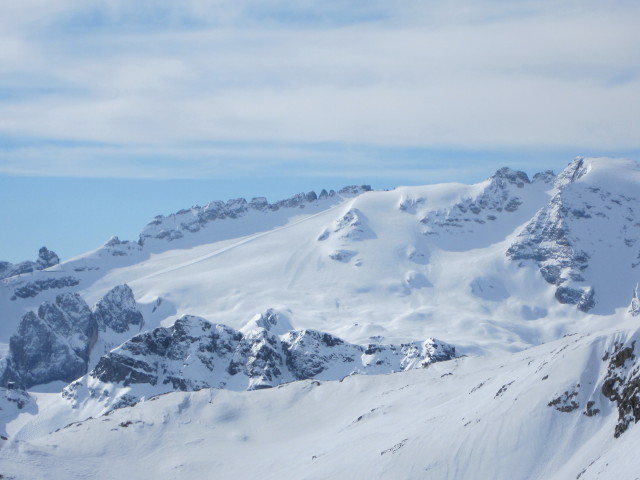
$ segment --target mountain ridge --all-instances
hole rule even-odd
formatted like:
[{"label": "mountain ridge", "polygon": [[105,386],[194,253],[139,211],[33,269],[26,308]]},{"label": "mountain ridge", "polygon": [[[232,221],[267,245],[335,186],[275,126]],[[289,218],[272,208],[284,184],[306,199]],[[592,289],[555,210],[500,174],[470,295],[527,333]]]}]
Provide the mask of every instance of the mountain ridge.
[{"label": "mountain ridge", "polygon": [[[0,371],[4,372],[0,394],[0,474],[38,477],[70,464],[67,478],[111,478],[125,473],[141,478],[173,478],[177,475],[206,476],[214,469],[222,475],[327,478],[355,469],[371,478],[527,478],[544,479],[624,477],[640,468],[634,452],[640,432],[635,424],[640,419],[638,301],[640,254],[640,165],[629,160],[578,158],[557,175],[545,171],[533,176],[504,167],[478,185],[440,184],[378,191],[358,186],[332,195],[300,194],[288,204],[269,204],[261,199],[206,204],[155,219],[141,243],[111,239],[97,250],[50,267],[2,279],[0,286]],[[288,451],[287,461],[274,467],[272,459]]]}]

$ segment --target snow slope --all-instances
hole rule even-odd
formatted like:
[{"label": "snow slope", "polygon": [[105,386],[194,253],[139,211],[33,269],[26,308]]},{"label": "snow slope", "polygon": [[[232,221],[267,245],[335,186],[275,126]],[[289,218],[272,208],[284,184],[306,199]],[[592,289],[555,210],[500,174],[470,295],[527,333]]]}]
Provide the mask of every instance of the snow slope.
[{"label": "snow slope", "polygon": [[[529,478],[636,478],[638,430],[634,423],[640,419],[638,301],[640,254],[640,166],[627,160],[578,158],[557,176],[548,171],[532,176],[504,168],[477,185],[445,184],[372,191],[367,187],[350,187],[337,192],[306,193],[272,204],[261,198],[215,202],[153,219],[135,243],[113,238],[98,249],[65,262],[10,275],[0,281],[0,370],[17,358],[8,346],[24,345],[49,385],[36,385],[28,392],[0,389],[0,475],[18,478],[111,478],[127,475],[137,478],[229,478]],[[84,375],[67,387],[45,367],[49,358],[62,358],[59,352],[77,355]],[[435,337],[454,346],[461,359],[430,362],[434,343],[416,341]],[[287,312],[286,321],[270,324],[271,312]],[[39,358],[37,345],[54,346],[51,356]],[[49,332],[42,343],[31,330]],[[16,378],[30,378],[27,366]],[[87,325],[72,325],[77,316]]]},{"label": "snow slope", "polygon": [[[12,441],[0,451],[1,474],[18,478],[119,478],[125,476],[143,479],[184,478],[369,478],[558,479],[634,478],[640,467],[640,458],[633,454],[640,439],[640,430],[633,425],[618,437],[614,437],[619,419],[616,405],[602,396],[602,389],[625,348],[638,338],[637,327],[628,323],[623,330],[613,330],[591,335],[573,335],[520,353],[478,358],[468,357],[432,365],[428,368],[381,376],[350,376],[339,382],[301,381],[272,389],[247,392],[211,389],[190,393],[171,393],[113,412],[107,416],[75,422],[50,434],[38,434],[38,428],[24,428],[13,433]],[[40,394],[42,422],[64,416],[59,404],[47,404],[46,395]],[[621,364],[629,370],[637,369],[639,349]]]}]

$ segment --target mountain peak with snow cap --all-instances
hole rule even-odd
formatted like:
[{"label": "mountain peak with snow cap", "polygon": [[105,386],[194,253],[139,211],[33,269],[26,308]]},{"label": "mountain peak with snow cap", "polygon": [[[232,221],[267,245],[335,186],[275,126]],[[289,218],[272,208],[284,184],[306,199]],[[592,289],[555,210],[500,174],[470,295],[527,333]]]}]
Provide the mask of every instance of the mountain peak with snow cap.
[{"label": "mountain peak with snow cap", "polygon": [[273,335],[283,335],[293,330],[294,330],[290,320],[291,310],[281,310],[272,308],[268,308],[264,313],[257,314],[248,321],[240,330],[244,335],[256,330],[264,330]]},{"label": "mountain peak with snow cap", "polygon": [[583,157],[576,157],[564,170],[557,175],[555,185],[557,188],[561,188],[580,179],[591,170],[591,162]]},{"label": "mountain peak with snow cap", "polygon": [[522,171],[514,170],[508,167],[503,167],[498,169],[495,174],[490,177],[490,180],[495,181],[500,179],[509,183],[514,184],[520,188],[527,184],[531,183],[529,178],[527,174]]}]

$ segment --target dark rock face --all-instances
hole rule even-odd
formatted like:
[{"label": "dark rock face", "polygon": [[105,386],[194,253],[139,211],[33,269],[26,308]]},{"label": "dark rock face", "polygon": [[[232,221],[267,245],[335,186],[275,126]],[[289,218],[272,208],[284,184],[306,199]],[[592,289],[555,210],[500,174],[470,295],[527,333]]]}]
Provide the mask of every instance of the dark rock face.
[{"label": "dark rock face", "polygon": [[[94,399],[118,386],[130,387],[140,384],[155,386],[157,394],[175,390],[190,391],[208,387],[227,388],[237,390],[270,388],[286,382],[313,378],[322,379],[339,379],[353,373],[384,373],[428,366],[432,362],[448,360],[456,356],[454,347],[433,339],[396,346],[372,344],[367,347],[348,343],[332,335],[314,330],[293,330],[287,320],[274,310],[268,310],[241,331],[219,324],[212,324],[200,317],[185,316],[177,320],[172,327],[155,329],[138,335],[102,357],[92,372],[66,388],[65,397],[74,401],[82,390]],[[135,397],[135,388],[128,392],[129,397]],[[118,400],[116,391],[113,400]]]},{"label": "dark rock face", "polygon": [[548,406],[554,408],[559,411],[564,413],[568,413],[578,409],[580,406],[576,400],[576,397],[578,397],[580,384],[578,384],[574,390],[570,391],[568,390],[548,403]]},{"label": "dark rock face", "polygon": [[22,388],[28,388],[35,385],[58,381],[70,382],[86,373],[89,365],[90,353],[98,338],[99,332],[114,331],[118,333],[125,331],[132,325],[142,325],[142,316],[138,311],[131,291],[127,285],[116,287],[105,295],[92,311],[86,303],[78,294],[70,293],[58,295],[54,302],[43,302],[36,313],[30,311],[22,318],[17,331],[10,339],[10,350],[6,368],[0,378],[0,384],[5,385],[9,382],[14,382]]},{"label": "dark rock face", "polygon": [[52,289],[59,289],[79,285],[80,281],[76,278],[71,276],[62,276],[62,277],[43,279],[28,282],[22,286],[15,289],[13,297],[10,299],[15,300],[18,298],[31,298],[37,296],[41,291]]},{"label": "dark rock face", "polygon": [[47,383],[56,380],[70,381],[82,375],[86,368],[86,364],[47,323],[32,312],[30,312],[23,317],[16,336],[10,338],[10,348],[11,356],[4,380],[13,381],[24,388],[43,383]]},{"label": "dark rock face", "polygon": [[595,302],[594,298],[595,292],[592,287],[581,289],[577,289],[561,286],[556,290],[555,297],[560,303],[567,304],[572,304],[576,305],[578,309],[584,312],[587,312],[595,306]]},{"label": "dark rock face", "polygon": [[[85,302],[75,294],[58,295],[55,303],[46,302],[41,305],[37,315],[30,311],[22,319],[16,335],[11,337],[9,366],[5,374],[5,381],[13,381],[25,388],[58,380],[70,382],[82,375],[86,372],[91,340],[95,341],[95,322]],[[69,315],[64,311],[65,306],[71,309]]]},{"label": "dark rock face", "polygon": [[143,323],[143,319],[142,315],[138,310],[132,291],[128,285],[119,285],[110,290],[95,306],[94,314],[98,327],[101,331],[112,330],[117,333],[122,333],[128,330],[132,326],[142,327]]},{"label": "dark rock face", "polygon": [[635,317],[640,315],[640,300],[638,296],[638,285],[636,285],[636,287],[633,292],[632,299],[629,306],[628,311],[628,312],[631,316]]},{"label": "dark rock face", "polygon": [[55,252],[49,250],[44,246],[40,248],[39,253],[38,259],[36,263],[38,267],[37,269],[40,270],[45,269],[58,264],[60,262],[59,258]]},{"label": "dark rock face", "polygon": [[618,422],[616,426],[614,436],[618,437],[626,431],[632,423],[637,423],[640,418],[640,367],[636,350],[636,341],[632,340],[626,343],[616,342],[611,352],[606,352],[603,360],[609,362],[606,375],[601,390],[603,395],[617,405],[618,411]]},{"label": "dark rock face", "polygon": [[[183,238],[186,233],[194,233],[199,231],[210,222],[229,218],[234,219],[244,216],[250,211],[276,211],[281,209],[302,208],[315,202],[332,198],[336,196],[336,192],[332,190],[328,191],[323,189],[319,195],[313,191],[297,194],[289,198],[269,204],[265,197],[255,197],[249,202],[243,198],[233,199],[226,202],[220,201],[213,201],[204,206],[195,206],[190,209],[181,210],[167,217],[161,216],[156,216],[153,221],[148,224],[141,234],[138,244],[142,245],[146,239],[163,239],[169,241]],[[369,185],[343,187],[338,193],[342,196],[354,196],[372,190]],[[165,220],[169,220],[166,225]]]},{"label": "dark rock face", "polygon": [[55,252],[49,250],[45,247],[41,247],[39,251],[38,259],[34,262],[30,261],[21,262],[17,264],[12,264],[8,262],[0,262],[0,279],[14,276],[26,273],[30,273],[37,270],[43,270],[59,263],[59,259]]}]

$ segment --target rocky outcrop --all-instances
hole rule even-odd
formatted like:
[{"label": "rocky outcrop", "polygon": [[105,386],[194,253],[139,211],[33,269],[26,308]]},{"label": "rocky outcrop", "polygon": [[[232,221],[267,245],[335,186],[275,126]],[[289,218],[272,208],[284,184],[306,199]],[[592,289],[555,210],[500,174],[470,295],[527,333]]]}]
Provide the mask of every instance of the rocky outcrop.
[{"label": "rocky outcrop", "polygon": [[172,327],[155,329],[138,335],[102,357],[92,372],[65,389],[64,396],[75,403],[87,398],[99,398],[109,409],[136,402],[141,395],[158,394],[175,390],[190,391],[211,387],[237,390],[270,388],[291,381],[313,378],[324,380],[340,379],[353,373],[377,374],[425,367],[434,362],[455,358],[455,347],[433,339],[399,345],[370,344],[365,346],[348,343],[330,334],[313,330],[294,330],[284,313],[271,310],[259,315],[240,331],[193,316],[182,316]]},{"label": "rocky outcrop", "polygon": [[116,286],[100,299],[94,308],[94,316],[99,330],[104,332],[108,330],[111,330],[117,333],[122,333],[128,330],[133,326],[140,329],[144,323],[142,315],[138,310],[133,293],[127,284]]},{"label": "rocky outcrop", "polygon": [[371,185],[349,185],[351,186],[346,186],[339,190],[338,193],[343,196],[355,196],[372,190]]},{"label": "rocky outcrop", "polygon": [[595,294],[595,290],[591,287],[587,287],[579,289],[561,286],[556,289],[555,297],[560,303],[576,305],[578,309],[584,312],[587,312],[595,306],[595,302],[594,298]]},{"label": "rocky outcrop", "polygon": [[594,255],[606,255],[606,247],[617,255],[621,253],[626,256],[633,247],[640,232],[640,205],[638,199],[618,192],[605,190],[586,181],[591,168],[590,164],[582,158],[577,158],[557,177],[555,184],[556,192],[545,207],[538,211],[506,252],[508,258],[521,264],[532,262],[536,264],[543,278],[549,283],[557,287],[555,296],[559,302],[576,305],[582,311],[590,311],[597,303],[596,291],[588,278],[590,262]]},{"label": "rocky outcrop", "polygon": [[54,302],[44,302],[39,308],[37,313],[29,312],[22,318],[17,333],[10,338],[10,354],[4,382],[13,381],[24,388],[59,380],[70,382],[82,375],[86,372],[90,349],[95,342],[97,333],[97,326],[88,305],[76,294],[63,294],[58,296]]},{"label": "rocky outcrop", "polygon": [[590,169],[587,163],[583,157],[577,157],[555,178],[555,184],[556,188],[562,188],[578,180],[588,173]]},{"label": "rocky outcrop", "polygon": [[[426,227],[425,234],[434,235],[447,232],[452,233],[459,232],[474,224],[483,224],[495,221],[498,215],[504,212],[515,212],[523,202],[521,191],[531,183],[526,173],[505,167],[498,170],[489,180],[488,184],[482,192],[475,197],[465,199],[446,209],[430,211],[419,221]],[[420,199],[407,200],[399,205],[401,210],[407,210]]]},{"label": "rocky outcrop", "polygon": [[80,281],[78,278],[71,276],[60,276],[52,278],[40,279],[27,282],[15,289],[11,300],[15,300],[18,298],[26,299],[35,297],[43,291],[51,289],[60,289],[79,285]]},{"label": "rocky outcrop", "polygon": [[38,258],[35,262],[29,261],[21,262],[17,264],[13,264],[8,262],[0,262],[0,279],[6,278],[18,275],[48,268],[58,264],[60,260],[56,253],[47,249],[46,247],[40,247]]},{"label": "rocky outcrop", "polygon": [[111,236],[103,246],[104,251],[110,255],[116,257],[122,257],[131,255],[141,251],[141,246],[138,242],[134,242],[126,240],[121,240],[116,236]]},{"label": "rocky outcrop", "polygon": [[368,224],[368,221],[363,212],[356,208],[351,208],[343,215],[334,221],[332,225],[324,230],[322,234],[318,237],[318,241],[323,241],[331,237],[335,237],[339,240],[361,241],[369,239],[375,239],[377,236]]},{"label": "rocky outcrop", "polygon": [[608,362],[607,373],[602,385],[601,391],[604,396],[616,404],[618,411],[618,420],[615,430],[615,437],[618,437],[626,431],[632,423],[637,423],[640,418],[640,367],[636,347],[636,340],[632,339],[626,342],[615,342],[613,348],[605,353],[603,360]]},{"label": "rocky outcrop", "polygon": [[635,317],[640,315],[640,300],[638,296],[638,285],[636,285],[633,294],[628,310],[628,312],[631,316]]},{"label": "rocky outcrop", "polygon": [[142,323],[142,316],[138,310],[130,288],[124,284],[114,288],[105,295],[92,310],[78,294],[68,293],[58,295],[54,302],[43,302],[36,312],[29,312],[22,318],[17,331],[10,339],[10,348],[4,371],[0,377],[0,384],[7,385],[10,381],[23,388],[55,381],[70,382],[85,374],[89,368],[90,354],[101,333],[105,335],[127,331],[132,327],[140,327]]},{"label": "rocky outcrop", "polygon": [[369,185],[343,187],[337,194],[334,190],[327,191],[323,189],[318,195],[313,191],[297,194],[287,199],[281,200],[271,204],[263,197],[256,197],[248,201],[243,198],[239,198],[226,201],[214,201],[202,206],[197,205],[189,209],[184,209],[165,217],[161,215],[157,216],[145,227],[140,235],[139,243],[143,244],[147,239],[158,239],[170,241],[182,238],[185,234],[198,232],[209,223],[218,220],[233,219],[245,216],[250,211],[268,212],[283,209],[303,208],[307,205],[316,202],[334,198],[338,195],[342,197],[353,196],[372,190]]}]

